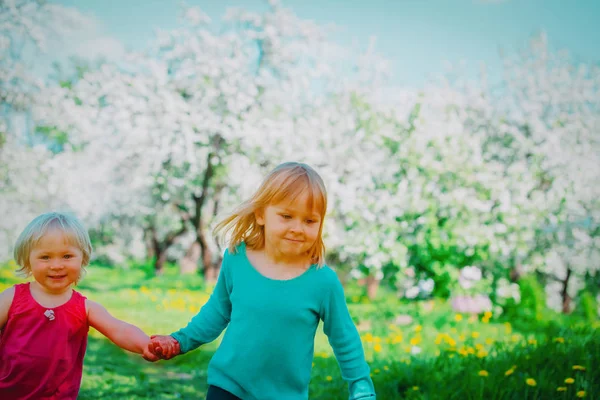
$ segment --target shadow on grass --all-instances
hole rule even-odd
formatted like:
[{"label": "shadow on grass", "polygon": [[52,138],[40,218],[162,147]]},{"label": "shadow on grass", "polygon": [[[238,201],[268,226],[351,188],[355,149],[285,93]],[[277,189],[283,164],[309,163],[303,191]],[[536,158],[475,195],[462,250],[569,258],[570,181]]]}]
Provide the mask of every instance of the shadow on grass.
[{"label": "shadow on grass", "polygon": [[88,344],[88,349],[85,357],[82,384],[78,399],[204,399],[207,387],[206,380],[206,368],[213,353],[206,351],[197,351],[181,356],[169,361],[160,361],[156,363],[150,363],[144,360],[139,356],[122,350],[106,339],[101,338],[89,337]]},{"label": "shadow on grass", "polygon": [[[542,344],[519,346],[510,350],[498,345],[496,356],[493,352],[485,358],[478,358],[473,355],[464,358],[456,354],[452,356],[447,353],[435,358],[413,357],[409,363],[398,360],[407,358],[406,352],[392,360],[377,360],[370,364],[378,398],[386,400],[403,399],[483,399],[498,400],[521,399],[576,399],[576,392],[585,391],[586,399],[599,399],[600,395],[600,338],[596,331],[584,336],[575,336],[563,343],[552,341]],[[170,361],[148,363],[138,356],[123,351],[105,339],[90,337],[84,365],[84,374],[79,399],[204,399],[206,391],[206,372],[208,363],[213,354],[212,348],[200,349]],[[347,384],[342,380],[338,364],[334,357],[323,358],[317,357],[313,368],[310,389],[310,400],[346,400],[348,396]],[[573,384],[565,384],[565,378],[574,378]],[[526,383],[528,379],[534,379],[535,385],[531,386]],[[557,387],[566,387],[566,392],[557,392]],[[485,371],[485,376],[480,376],[480,371]],[[572,369],[580,365],[583,369]]]}]

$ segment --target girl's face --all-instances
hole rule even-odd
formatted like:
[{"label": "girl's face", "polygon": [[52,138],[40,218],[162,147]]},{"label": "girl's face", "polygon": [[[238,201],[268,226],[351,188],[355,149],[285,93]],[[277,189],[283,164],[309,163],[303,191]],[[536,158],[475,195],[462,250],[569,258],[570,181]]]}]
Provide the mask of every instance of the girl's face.
[{"label": "girl's face", "polygon": [[308,194],[305,193],[297,197],[293,202],[287,202],[271,205],[267,207],[261,212],[257,212],[256,217],[257,223],[264,226],[265,240],[265,246],[274,253],[285,258],[292,259],[305,256],[314,244],[318,238],[321,222],[321,217],[317,210],[310,209],[308,202]]},{"label": "girl's face", "polygon": [[80,248],[70,243],[66,234],[58,229],[52,229],[42,236],[38,242],[30,252],[29,261],[32,273],[37,283],[39,283],[43,290],[51,294],[60,294],[69,289],[72,284],[77,282],[81,274],[83,254]]}]

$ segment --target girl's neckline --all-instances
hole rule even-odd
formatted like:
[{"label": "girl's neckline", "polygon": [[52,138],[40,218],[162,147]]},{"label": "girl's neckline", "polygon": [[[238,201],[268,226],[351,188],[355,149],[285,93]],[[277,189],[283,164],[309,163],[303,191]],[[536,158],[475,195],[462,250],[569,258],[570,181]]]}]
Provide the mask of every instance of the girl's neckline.
[{"label": "girl's neckline", "polygon": [[34,297],[32,292],[31,291],[31,282],[27,282],[27,292],[35,304],[39,305],[38,306],[47,310],[55,310],[64,306],[70,302],[74,298],[74,294],[75,290],[71,289],[71,294],[68,300],[61,304],[57,306],[53,307],[47,307],[43,305]]},{"label": "girl's neckline", "polygon": [[307,269],[298,275],[294,277],[287,279],[277,279],[269,277],[260,272],[252,263],[248,257],[246,249],[246,245],[243,241],[238,248],[242,254],[245,261],[252,271],[260,277],[265,280],[273,282],[282,283],[289,283],[294,282],[302,278],[310,273],[315,268],[315,264],[310,265]]}]

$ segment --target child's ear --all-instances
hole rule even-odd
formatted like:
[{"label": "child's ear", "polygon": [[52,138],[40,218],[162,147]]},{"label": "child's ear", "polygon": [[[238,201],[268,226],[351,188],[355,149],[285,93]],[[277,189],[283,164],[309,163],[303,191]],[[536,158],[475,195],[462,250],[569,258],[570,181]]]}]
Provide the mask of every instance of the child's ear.
[{"label": "child's ear", "polygon": [[262,226],[265,224],[264,215],[264,210],[262,209],[256,209],[254,213],[255,219],[258,225]]}]

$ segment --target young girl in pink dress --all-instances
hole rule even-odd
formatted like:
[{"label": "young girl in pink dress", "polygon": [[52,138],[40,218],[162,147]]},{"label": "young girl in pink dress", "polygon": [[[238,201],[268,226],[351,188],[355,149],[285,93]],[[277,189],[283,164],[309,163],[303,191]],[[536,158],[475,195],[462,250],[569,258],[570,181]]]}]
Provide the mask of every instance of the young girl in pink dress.
[{"label": "young girl in pink dress", "polygon": [[88,264],[92,248],[88,234],[80,222],[71,215],[53,212],[38,216],[22,232],[15,245],[14,258],[21,267],[20,272],[33,277],[34,281],[13,286],[0,293],[0,399],[76,399],[80,388],[89,327],[93,327],[123,349],[142,354],[148,361],[157,359],[147,351],[149,337],[138,328],[111,316],[103,306],[88,299],[72,288],[79,281],[84,267]]}]

